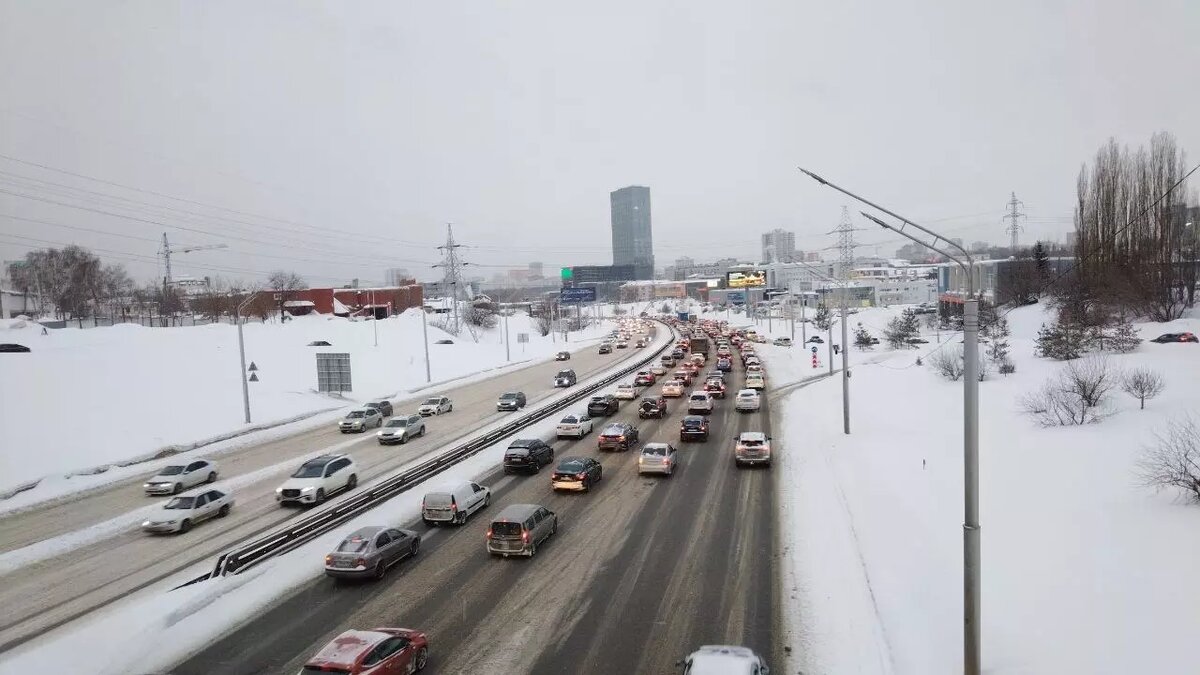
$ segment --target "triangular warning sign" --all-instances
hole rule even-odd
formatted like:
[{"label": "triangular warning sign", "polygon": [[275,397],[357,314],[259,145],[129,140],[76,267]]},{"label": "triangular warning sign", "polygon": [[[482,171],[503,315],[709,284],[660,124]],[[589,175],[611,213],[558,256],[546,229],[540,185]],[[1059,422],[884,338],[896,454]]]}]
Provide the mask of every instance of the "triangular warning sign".
[{"label": "triangular warning sign", "polygon": [[258,370],[256,364],[252,361],[248,369],[248,371],[253,372]]},{"label": "triangular warning sign", "polygon": [[249,378],[250,383],[251,382],[255,382],[259,381],[259,378],[258,378],[256,373],[252,373]]}]

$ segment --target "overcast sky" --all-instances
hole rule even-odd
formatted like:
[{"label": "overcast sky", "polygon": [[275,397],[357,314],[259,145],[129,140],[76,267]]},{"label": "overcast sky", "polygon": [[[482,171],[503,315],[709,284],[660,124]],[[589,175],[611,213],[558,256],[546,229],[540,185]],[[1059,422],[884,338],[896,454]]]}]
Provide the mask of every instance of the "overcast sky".
[{"label": "overcast sky", "polygon": [[[0,256],[13,260],[33,247],[79,242],[145,280],[160,274],[156,253],[164,230],[175,245],[226,244],[228,249],[175,255],[175,273],[252,280],[276,268],[296,269],[315,285],[382,279],[385,267],[403,267],[430,279],[448,221],[481,275],[536,260],[548,266],[611,263],[608,192],[631,183],[651,186],[655,255],[660,267],[681,256],[758,258],[760,233],[778,227],[795,230],[799,249],[828,248],[845,199],[799,174],[800,164],[909,216],[965,240],[1005,241],[1003,211],[1011,190],[1026,204],[1025,240],[1061,238],[1070,228],[1075,174],[1109,136],[1134,146],[1167,129],[1200,159],[1200,89],[1192,82],[1200,62],[1200,3],[1195,0],[952,2],[562,2],[331,2],[0,0]],[[860,218],[858,240],[888,256],[902,243]]]}]

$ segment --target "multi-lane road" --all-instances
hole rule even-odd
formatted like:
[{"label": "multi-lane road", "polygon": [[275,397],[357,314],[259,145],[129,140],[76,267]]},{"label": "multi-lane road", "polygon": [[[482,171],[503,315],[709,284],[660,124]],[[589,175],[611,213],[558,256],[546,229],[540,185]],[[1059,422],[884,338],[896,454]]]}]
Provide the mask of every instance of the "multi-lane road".
[{"label": "multi-lane road", "polygon": [[[638,349],[618,350],[614,355],[597,355],[594,342],[565,362],[543,362],[470,384],[433,389],[395,403],[397,412],[413,410],[427,395],[445,393],[454,399],[454,412],[428,420],[428,435],[401,446],[378,446],[372,433],[342,436],[333,426],[267,442],[219,458],[222,481],[239,479],[242,484],[234,493],[237,503],[229,517],[200,524],[193,532],[178,536],[149,537],[133,526],[93,543],[28,565],[0,577],[0,604],[7,609],[0,623],[0,653],[127,595],[164,580],[213,557],[233,545],[299,515],[298,509],[281,508],[274,502],[274,489],[303,458],[330,451],[350,452],[359,466],[360,484],[364,484],[426,454],[431,453],[513,413],[496,413],[495,400],[503,391],[524,390],[532,405],[562,390],[552,390],[553,374],[562,368],[573,368],[582,380],[647,351]],[[0,518],[0,553],[113,519],[163,499],[142,496],[141,478],[114,484],[67,501]]]},{"label": "multi-lane road", "polygon": [[[171,670],[179,675],[200,675],[298,672],[307,658],[344,629],[399,625],[428,631],[433,649],[428,672],[629,673],[672,672],[675,661],[700,644],[723,643],[750,646],[774,665],[781,664],[777,521],[774,473],[770,468],[737,469],[732,460],[733,438],[741,431],[770,430],[770,409],[765,395],[760,413],[736,414],[731,397],[743,380],[740,366],[729,378],[730,396],[715,405],[708,443],[679,443],[677,431],[687,403],[671,398],[666,420],[637,420],[636,402],[625,402],[615,418],[639,425],[643,442],[668,441],[680,448],[681,466],[673,477],[637,476],[637,449],[623,453],[599,453],[595,433],[579,441],[553,441],[557,459],[569,455],[597,456],[604,465],[604,480],[589,494],[555,494],[550,487],[549,469],[535,476],[504,476],[498,470],[480,478],[494,489],[492,505],[462,527],[430,529],[417,522],[407,525],[425,534],[420,556],[400,565],[382,582],[345,585],[320,578]],[[491,558],[485,551],[484,535],[489,517],[509,503],[541,503],[559,514],[560,528],[532,560]]]}]

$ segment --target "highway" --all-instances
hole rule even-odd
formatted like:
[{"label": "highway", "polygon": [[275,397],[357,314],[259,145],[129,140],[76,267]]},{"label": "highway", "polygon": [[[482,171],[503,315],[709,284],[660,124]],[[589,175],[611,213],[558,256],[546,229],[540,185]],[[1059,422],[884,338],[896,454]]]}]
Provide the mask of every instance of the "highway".
[{"label": "highway", "polygon": [[[502,391],[524,390],[529,397],[529,410],[541,400],[563,391],[552,389],[553,374],[562,368],[574,368],[582,381],[646,351],[638,349],[617,350],[611,355],[597,355],[594,340],[566,362],[542,362],[475,383],[428,390],[396,403],[397,413],[413,410],[426,396],[445,393],[454,401],[453,413],[427,419],[428,434],[404,445],[379,446],[372,432],[344,436],[332,426],[264,443],[218,458],[222,480],[258,472],[260,480],[233,492],[237,503],[228,518],[208,521],[183,535],[150,536],[133,527],[94,543],[0,576],[0,601],[7,610],[0,624],[1,652],[129,594],[156,583],[204,561],[214,559],[221,551],[301,514],[300,509],[279,507],[274,500],[274,489],[304,458],[328,451],[349,452],[358,465],[360,486],[417,458],[447,446],[505,417],[524,413],[496,413],[495,400]],[[17,542],[29,543],[100,522],[166,499],[142,495],[141,478],[82,495],[77,499],[0,519],[0,540],[9,550]]]},{"label": "highway", "polygon": [[[782,665],[779,623],[778,541],[773,471],[768,468],[735,469],[732,459],[733,439],[738,432],[770,429],[770,413],[765,396],[761,413],[736,414],[731,396],[717,402],[708,443],[679,443],[678,428],[686,406],[684,399],[671,399],[666,420],[637,420],[636,402],[624,402],[616,418],[638,424],[643,441],[670,441],[680,448],[681,467],[672,478],[636,475],[637,449],[623,453],[599,453],[595,433],[579,441],[552,441],[557,456],[596,455],[604,465],[604,480],[589,494],[555,494],[549,486],[549,467],[536,476],[503,476],[499,469],[480,479],[494,489],[492,505],[462,527],[429,529],[418,522],[404,525],[426,534],[419,557],[396,566],[382,582],[339,584],[321,577],[172,670],[176,675],[205,675],[297,672],[307,658],[344,629],[399,625],[429,632],[432,655],[427,673],[672,673],[674,662],[702,643],[744,644],[763,654],[771,666]],[[560,515],[560,528],[532,560],[491,558],[485,551],[484,536],[488,519],[506,504],[524,502],[543,504]],[[742,381],[740,368],[729,379],[731,394]]]}]

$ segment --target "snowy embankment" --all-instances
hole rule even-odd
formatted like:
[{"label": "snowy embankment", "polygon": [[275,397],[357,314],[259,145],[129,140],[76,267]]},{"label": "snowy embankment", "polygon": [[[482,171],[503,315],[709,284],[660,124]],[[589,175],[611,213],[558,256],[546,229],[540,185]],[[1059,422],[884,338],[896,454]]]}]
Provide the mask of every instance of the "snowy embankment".
[{"label": "snowy embankment", "polygon": [[[31,354],[3,354],[0,417],[5,451],[0,453],[0,495],[18,497],[0,501],[0,509],[9,510],[152,470],[154,462],[131,467],[119,466],[204,446],[204,454],[219,454],[256,442],[326,423],[346,406],[376,398],[395,398],[426,386],[422,325],[419,312],[413,311],[374,324],[320,316],[299,317],[284,324],[249,322],[244,328],[247,365],[255,364],[258,381],[249,384],[253,425],[244,425],[236,327],[223,324],[193,327],[152,328],[130,325],[88,329],[66,328],[43,334],[36,324],[19,321],[0,321],[0,341],[29,345]],[[456,379],[507,365],[502,326],[481,332],[476,343],[466,331],[458,338],[429,325],[431,373],[434,382]],[[549,358],[556,350],[577,348],[581,341],[601,335],[600,326],[570,335],[571,342],[539,336],[526,315],[509,318],[511,360],[515,363]],[[350,352],[354,392],[343,398],[316,393],[315,353]],[[298,420],[297,424],[261,431],[257,429]],[[530,342],[518,345],[517,333],[528,333]],[[329,341],[330,347],[307,347],[315,340]],[[453,339],[455,344],[433,344],[442,339]]]},{"label": "snowy embankment", "polygon": [[[988,673],[1195,673],[1194,640],[1200,628],[1200,573],[1200,509],[1169,492],[1156,493],[1139,483],[1137,462],[1170,420],[1196,410],[1200,395],[1200,345],[1143,343],[1133,354],[1107,356],[1110,369],[1150,368],[1165,376],[1166,390],[1143,409],[1117,387],[1109,394],[1111,415],[1095,425],[1042,428],[1021,411],[1020,399],[1064,368],[1064,364],[1035,357],[1033,339],[1047,315],[1042,307],[1025,307],[1009,314],[1014,375],[990,374],[980,387],[983,656]],[[843,435],[840,376],[816,382],[776,402],[782,409],[781,493],[786,531],[785,586],[789,593],[786,615],[793,662],[786,672],[936,674],[962,672],[962,382],[948,382],[914,359],[939,347],[932,334],[921,350],[851,352],[851,436]],[[807,351],[762,348],[773,385],[812,374]],[[1200,330],[1200,319],[1139,326],[1143,339],[1169,331]],[[862,310],[853,321],[880,328],[899,310]]]}]

